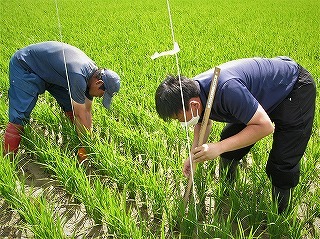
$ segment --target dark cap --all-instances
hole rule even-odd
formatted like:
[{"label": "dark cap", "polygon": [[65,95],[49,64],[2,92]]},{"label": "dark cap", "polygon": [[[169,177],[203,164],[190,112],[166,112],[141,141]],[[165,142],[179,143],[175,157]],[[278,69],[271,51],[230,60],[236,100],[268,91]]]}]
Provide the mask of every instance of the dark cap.
[{"label": "dark cap", "polygon": [[110,109],[112,98],[120,89],[120,79],[119,75],[115,72],[111,70],[107,69],[103,69],[101,73],[101,79],[103,80],[105,88],[105,92],[103,96],[103,105],[108,109]]}]

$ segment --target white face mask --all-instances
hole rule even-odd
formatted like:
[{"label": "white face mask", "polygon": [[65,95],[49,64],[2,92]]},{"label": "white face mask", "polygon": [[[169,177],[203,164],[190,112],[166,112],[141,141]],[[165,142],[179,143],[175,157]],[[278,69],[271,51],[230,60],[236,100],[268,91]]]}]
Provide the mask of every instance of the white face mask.
[{"label": "white face mask", "polygon": [[200,118],[199,114],[198,113],[198,108],[197,111],[197,116],[194,116],[193,114],[192,107],[191,110],[192,118],[187,122],[180,122],[180,123],[182,127],[186,127],[193,126],[197,124]]}]

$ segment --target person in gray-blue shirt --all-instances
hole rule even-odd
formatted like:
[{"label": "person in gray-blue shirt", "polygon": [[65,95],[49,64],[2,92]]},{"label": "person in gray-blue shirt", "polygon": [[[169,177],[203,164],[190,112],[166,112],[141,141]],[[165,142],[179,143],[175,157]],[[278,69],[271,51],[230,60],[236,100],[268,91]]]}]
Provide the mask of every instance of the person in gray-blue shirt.
[{"label": "person in gray-blue shirt", "polygon": [[[217,66],[221,69],[217,87],[204,142],[208,139],[212,125],[212,120],[227,123],[222,132],[220,141],[201,145],[197,145],[201,125],[197,123],[202,120],[213,75],[213,69],[196,76],[192,80],[181,76],[181,83],[185,105],[185,120],[181,98],[179,78],[175,76],[168,76],[159,86],[155,95],[156,109],[160,117],[165,120],[176,119],[180,121],[183,126],[195,125],[193,144],[191,150],[193,161],[198,163],[214,159],[220,156],[220,172],[226,173],[226,179],[234,183],[239,162],[249,151],[252,146],[259,140],[273,133],[273,142],[266,167],[266,172],[272,183],[272,193],[273,199],[278,205],[278,213],[282,212],[287,208],[292,190],[299,183],[300,167],[300,160],[304,153],[311,134],[315,108],[316,86],[310,73],[289,57],[261,58],[257,57],[234,60]],[[184,175],[188,177],[190,173],[190,160],[186,159],[183,168]]]},{"label": "person in gray-blue shirt", "polygon": [[[78,48],[65,43],[53,41],[49,41],[30,45],[17,51],[11,58],[9,66],[9,72],[10,86],[8,94],[9,98],[9,122],[6,128],[4,139],[4,154],[11,152],[16,153],[20,143],[24,125],[29,121],[31,112],[35,106],[39,95],[47,91],[54,97],[65,113],[75,124],[79,136],[86,130],[91,131],[92,123],[91,109],[93,97],[103,97],[103,105],[109,109],[113,95],[119,91],[120,87],[120,78],[118,74],[109,69],[98,68],[93,60]],[[82,161],[85,157],[85,151],[82,147],[78,153]]]}]

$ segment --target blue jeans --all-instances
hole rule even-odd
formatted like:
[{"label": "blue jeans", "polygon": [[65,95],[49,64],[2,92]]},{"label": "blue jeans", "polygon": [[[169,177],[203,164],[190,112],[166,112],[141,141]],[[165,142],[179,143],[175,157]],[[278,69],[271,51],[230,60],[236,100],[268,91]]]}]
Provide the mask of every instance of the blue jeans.
[{"label": "blue jeans", "polygon": [[19,63],[19,61],[13,57],[12,58],[9,65],[9,70],[10,86],[8,94],[9,98],[9,121],[14,124],[25,125],[29,121],[31,113],[36,104],[39,95],[43,93],[47,90],[57,101],[61,108],[65,111],[72,111],[72,108],[69,95],[68,89],[57,85],[49,84],[42,79],[37,75]]}]

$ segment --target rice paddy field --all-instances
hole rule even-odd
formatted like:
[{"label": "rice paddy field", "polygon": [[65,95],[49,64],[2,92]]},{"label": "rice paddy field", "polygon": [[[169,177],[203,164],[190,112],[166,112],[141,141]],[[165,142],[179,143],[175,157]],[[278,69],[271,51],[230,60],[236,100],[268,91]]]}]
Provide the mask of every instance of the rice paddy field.
[{"label": "rice paddy field", "polygon": [[[301,176],[299,185],[295,188],[291,210],[279,215],[271,199],[271,184],[265,173],[266,159],[271,148],[272,136],[265,138],[257,143],[241,164],[239,177],[232,189],[218,176],[218,158],[199,166],[195,176],[195,203],[192,197],[185,211],[183,204],[183,195],[187,180],[182,174],[182,163],[188,155],[186,133],[177,122],[166,123],[159,118],[155,110],[154,95],[156,88],[168,74],[177,74],[175,56],[167,56],[153,60],[149,57],[155,53],[172,49],[173,45],[166,0],[125,1],[117,0],[0,0],[0,136],[2,141],[8,118],[8,65],[11,55],[18,49],[33,43],[50,40],[61,40],[58,19],[61,23],[62,40],[81,49],[100,66],[112,69],[118,73],[122,79],[120,92],[114,98],[111,110],[103,109],[101,99],[95,99],[93,106],[93,135],[80,142],[73,126],[64,116],[57,104],[48,93],[41,95],[26,127],[19,153],[13,160],[0,154],[0,238],[211,238],[320,238],[320,121],[319,117],[320,57],[320,0],[314,0],[228,0],[171,0],[170,4],[175,37],[181,49],[178,55],[181,74],[191,77],[217,65],[233,59],[257,56],[270,57],[282,55],[290,56],[311,72],[317,84],[316,113],[312,135],[301,163]],[[79,146],[85,146],[89,153],[88,160],[79,165],[75,152]],[[209,141],[217,141],[224,124],[215,122]],[[192,140],[192,130],[188,133]]]}]

